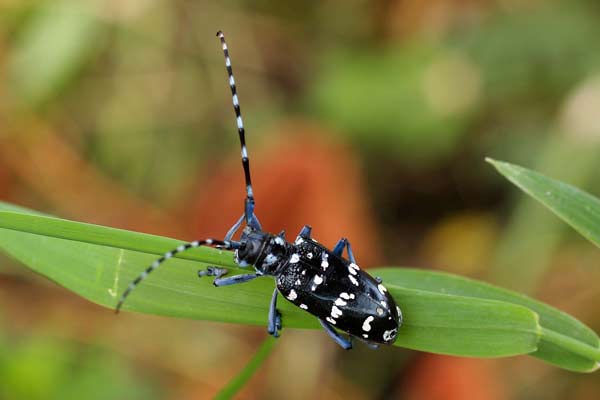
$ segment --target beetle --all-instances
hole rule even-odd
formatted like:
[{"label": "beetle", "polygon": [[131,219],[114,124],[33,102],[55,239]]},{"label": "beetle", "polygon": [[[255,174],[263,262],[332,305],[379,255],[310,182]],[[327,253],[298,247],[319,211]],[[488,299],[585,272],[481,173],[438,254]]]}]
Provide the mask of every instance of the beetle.
[{"label": "beetle", "polygon": [[[241,267],[254,267],[254,272],[226,277],[227,268],[212,267],[197,272],[199,277],[214,276],[213,284],[218,287],[246,282],[262,276],[271,276],[275,278],[276,286],[272,295],[268,315],[268,333],[277,338],[282,327],[281,313],[277,310],[277,299],[279,294],[298,307],[315,316],[329,336],[344,349],[352,349],[352,336],[374,347],[383,344],[392,344],[396,339],[399,327],[402,323],[402,313],[380,279],[371,276],[357,265],[349,241],[344,237],[330,250],[311,237],[311,226],[305,225],[293,243],[286,241],[284,231],[276,235],[263,231],[255,212],[255,201],[252,187],[248,153],[245,141],[245,131],[228,47],[223,34],[221,30],[216,34],[222,45],[241,147],[241,154],[246,186],[246,197],[244,201],[244,212],[226,234],[224,240],[211,239],[199,240],[183,244],[161,256],[132,281],[121,296],[115,310],[118,312],[129,294],[153,271],[165,261],[188,249],[205,246],[234,251],[234,262]],[[243,223],[245,226],[238,241],[232,239]],[[338,330],[349,334],[347,338],[341,335]],[[348,258],[342,257],[345,249]]]}]

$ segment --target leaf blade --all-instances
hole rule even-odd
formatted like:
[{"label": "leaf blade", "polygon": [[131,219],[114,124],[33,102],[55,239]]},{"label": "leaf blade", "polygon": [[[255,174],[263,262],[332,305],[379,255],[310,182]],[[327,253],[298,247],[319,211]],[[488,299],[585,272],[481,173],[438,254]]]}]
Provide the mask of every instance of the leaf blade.
[{"label": "leaf blade", "polygon": [[[596,349],[597,337],[591,330],[572,318],[531,299],[490,285],[430,271],[393,268],[377,271],[379,275],[386,277],[386,284],[405,312],[416,317],[408,317],[396,344],[411,348],[439,353],[483,357],[497,357],[538,351],[533,355],[564,368],[587,372],[598,367],[596,362],[568,351],[550,340],[544,332],[570,335]],[[0,213],[0,246],[32,268],[96,303],[112,308],[119,289],[119,278],[127,283],[146,265],[153,261],[156,255],[179,244],[176,240],[31,214],[0,204],[0,208],[12,210]],[[194,270],[208,263],[229,266],[233,265],[232,256],[209,248],[186,256],[201,263],[197,264],[186,260],[170,260],[170,268],[158,271],[126,304],[126,309],[164,315],[259,325],[264,325],[269,293],[274,284],[263,278],[234,288],[213,288],[208,280],[196,281]],[[298,328],[317,328],[316,319],[283,301],[280,308],[286,317],[286,326]],[[73,276],[65,275],[64,268],[55,269],[66,257],[69,265],[78,265]],[[45,255],[41,259],[28,251],[33,247]],[[546,326],[538,326],[536,312],[540,313]],[[89,260],[103,260],[101,266]],[[544,317],[549,312],[553,318]]]},{"label": "leaf blade", "polygon": [[[597,369],[600,360],[595,352],[600,350],[600,340],[594,331],[579,321],[563,312],[545,304],[518,293],[482,282],[442,272],[435,272],[419,269],[402,268],[397,270],[384,269],[373,271],[385,280],[387,286],[398,287],[408,287],[412,289],[423,290],[459,296],[505,302],[525,307],[535,312],[539,317],[539,322],[542,328],[538,349],[531,355],[566,369],[583,372],[590,372]],[[551,340],[561,334],[591,348],[584,358],[581,354],[570,351]]]},{"label": "leaf blade", "polygon": [[591,242],[600,247],[600,200],[590,194],[571,185],[550,178],[529,169],[513,164],[487,158],[486,161],[493,165],[502,175],[526,193],[540,202]]},{"label": "leaf blade", "polygon": [[[93,302],[108,307],[114,307],[118,295],[132,279],[162,251],[152,246],[164,247],[167,242],[180,243],[174,240],[36,215],[0,211],[0,247],[33,269]],[[519,306],[484,300],[480,301],[410,289],[389,287],[391,294],[402,299],[404,312],[410,315],[401,331],[406,337],[398,340],[397,345],[447,354],[493,357],[527,353],[535,350],[539,332],[536,314]],[[195,271],[209,263],[231,264],[231,255],[219,254],[217,250],[206,249],[189,256],[200,262],[181,259],[169,259],[169,264],[160,268],[129,297],[123,309],[171,316],[260,325],[265,325],[270,293],[273,287],[273,280],[259,279],[234,287],[214,288],[208,279],[198,279]],[[315,318],[284,300],[280,305],[287,328],[319,328]],[[503,346],[489,347],[490,340],[482,340],[464,346],[466,332],[507,344]],[[513,321],[515,329],[507,329],[496,324],[497,320]],[[441,321],[445,323],[435,331],[428,329]]]}]

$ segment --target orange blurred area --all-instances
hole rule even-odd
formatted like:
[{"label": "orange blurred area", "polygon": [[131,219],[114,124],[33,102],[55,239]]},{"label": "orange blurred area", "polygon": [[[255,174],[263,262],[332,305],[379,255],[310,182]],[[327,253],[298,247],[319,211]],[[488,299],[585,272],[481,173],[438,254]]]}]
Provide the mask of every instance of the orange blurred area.
[{"label": "orange blurred area", "polygon": [[[593,0],[499,1],[246,2],[14,0],[0,2],[0,199],[59,217],[189,240],[223,236],[243,211],[244,186],[235,121],[220,45],[214,35],[219,28],[227,33],[245,126],[258,216],[265,229],[294,238],[305,223],[312,226],[314,236],[328,246],[347,236],[361,267],[424,267],[474,277],[531,295],[571,314],[600,331],[599,252],[559,220],[502,179],[483,160],[488,156],[523,165],[599,195],[600,118],[596,107],[600,102],[600,7]],[[130,314],[115,316],[2,256],[0,263],[0,399],[209,399],[245,366],[266,335],[262,328]],[[371,351],[360,345],[344,353],[321,331],[285,330],[272,355],[237,397],[245,399],[600,399],[600,381],[593,375],[575,375],[526,356],[484,361],[425,354],[395,347]]]}]

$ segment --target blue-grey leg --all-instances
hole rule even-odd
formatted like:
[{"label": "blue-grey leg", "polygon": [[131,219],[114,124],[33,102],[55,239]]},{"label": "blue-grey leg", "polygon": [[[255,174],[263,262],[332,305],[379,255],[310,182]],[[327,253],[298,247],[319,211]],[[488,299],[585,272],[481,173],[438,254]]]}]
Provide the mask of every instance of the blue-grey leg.
[{"label": "blue-grey leg", "polygon": [[346,245],[347,239],[345,238],[341,238],[334,247],[332,251],[334,254],[340,257],[341,257],[344,249]]},{"label": "blue-grey leg", "polygon": [[329,323],[319,317],[318,319],[320,323],[328,335],[337,343],[346,350],[352,349],[352,343],[351,338],[346,339],[339,335],[335,330]]},{"label": "blue-grey leg", "polygon": [[311,234],[311,231],[312,229],[310,225],[304,225],[299,234],[297,235],[300,237],[304,239],[309,239]]},{"label": "blue-grey leg", "polygon": [[346,238],[346,247],[350,262],[352,263],[356,263],[356,261],[353,254],[350,243]]},{"label": "blue-grey leg", "polygon": [[225,236],[225,240],[231,240],[231,239],[237,230],[238,230],[245,218],[245,215],[242,215],[238,220],[229,230]]},{"label": "blue-grey leg", "polygon": [[209,267],[205,270],[201,270],[197,272],[199,277],[208,276],[214,276],[215,278],[213,284],[218,287],[222,286],[226,286],[241,283],[243,283],[256,278],[261,275],[256,273],[237,275],[225,278],[221,278],[228,273],[228,270],[224,268],[214,267]]},{"label": "blue-grey leg", "polygon": [[216,278],[216,279],[220,278],[228,273],[228,269],[213,266],[209,266],[206,270],[200,270],[198,271],[198,275],[200,278],[204,276],[212,276]]},{"label": "blue-grey leg", "polygon": [[343,253],[344,248],[346,248],[350,262],[355,263],[356,263],[356,261],[351,248],[350,242],[345,238],[341,238],[337,243],[333,249],[332,252],[336,255],[341,257]]},{"label": "blue-grey leg", "polygon": [[252,280],[262,275],[256,273],[247,274],[237,275],[225,278],[217,278],[213,281],[213,285],[218,287],[225,286],[242,283]]},{"label": "blue-grey leg", "polygon": [[281,322],[281,316],[280,312],[276,308],[278,292],[277,288],[275,288],[272,297],[269,310],[268,317],[268,333],[276,338],[279,337],[279,331],[282,325]]}]

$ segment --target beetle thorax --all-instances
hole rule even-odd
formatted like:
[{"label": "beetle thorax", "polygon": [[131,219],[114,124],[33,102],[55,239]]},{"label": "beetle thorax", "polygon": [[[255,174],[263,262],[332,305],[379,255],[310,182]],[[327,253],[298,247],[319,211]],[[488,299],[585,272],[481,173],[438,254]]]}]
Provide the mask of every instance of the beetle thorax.
[{"label": "beetle thorax", "polygon": [[276,275],[278,271],[286,262],[288,257],[290,244],[286,242],[283,237],[252,229],[247,227],[242,234],[241,241],[241,246],[235,253],[235,262],[239,265],[243,267],[251,265],[259,272],[266,275]]}]

